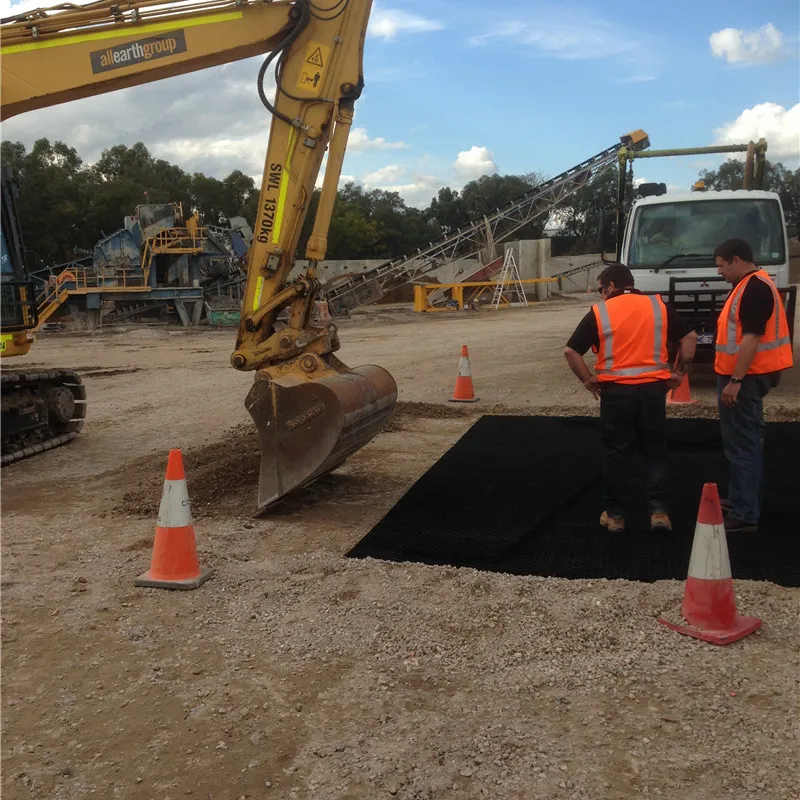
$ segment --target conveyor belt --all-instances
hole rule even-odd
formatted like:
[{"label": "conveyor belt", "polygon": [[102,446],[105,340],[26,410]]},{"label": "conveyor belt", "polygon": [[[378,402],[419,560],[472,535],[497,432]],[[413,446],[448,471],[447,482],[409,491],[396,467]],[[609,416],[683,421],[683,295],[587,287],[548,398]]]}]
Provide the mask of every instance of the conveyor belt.
[{"label": "conveyor belt", "polygon": [[[485,247],[487,226],[491,231],[491,238],[496,244],[506,240],[515,232],[533,220],[545,214],[549,214],[562,202],[602,173],[617,163],[620,144],[617,143],[535,187],[516,200],[488,215],[444,236],[411,254],[403,256],[351,277],[333,280],[322,287],[321,298],[327,300],[333,314],[345,314],[357,306],[374,302],[395,288],[420,277],[453,260],[470,257]],[[649,140],[628,146],[633,150],[649,148]]]}]

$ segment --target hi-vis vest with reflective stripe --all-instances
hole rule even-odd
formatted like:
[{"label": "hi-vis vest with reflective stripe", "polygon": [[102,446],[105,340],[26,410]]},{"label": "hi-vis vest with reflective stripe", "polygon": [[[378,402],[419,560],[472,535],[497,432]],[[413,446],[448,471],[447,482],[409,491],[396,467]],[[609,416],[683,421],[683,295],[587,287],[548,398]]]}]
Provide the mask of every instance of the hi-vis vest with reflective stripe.
[{"label": "hi-vis vest with reflective stripe", "polygon": [[764,335],[760,337],[755,356],[746,374],[763,374],[787,369],[793,365],[792,349],[787,318],[779,293],[766,271],[760,269],[745,276],[732,290],[718,318],[717,325],[715,371],[722,375],[732,375],[737,361],[742,335],[742,328],[739,314],[742,295],[751,280],[763,280],[771,289],[774,299],[773,311],[767,323]]},{"label": "hi-vis vest with reflective stripe", "polygon": [[598,329],[599,341],[595,371],[600,382],[614,382],[626,384],[637,384],[669,379],[671,373],[668,362],[667,337],[667,309],[660,297],[625,292],[593,306]]}]

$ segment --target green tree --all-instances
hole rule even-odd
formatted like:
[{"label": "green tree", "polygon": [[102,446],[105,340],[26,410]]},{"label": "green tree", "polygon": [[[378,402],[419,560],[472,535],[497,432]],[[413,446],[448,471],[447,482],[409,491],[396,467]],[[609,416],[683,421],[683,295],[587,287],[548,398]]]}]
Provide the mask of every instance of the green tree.
[{"label": "green tree", "polygon": [[144,144],[139,142],[130,147],[118,145],[103,151],[99,159],[92,169],[97,182],[90,215],[96,231],[108,234],[122,227],[125,216],[132,215],[139,204],[181,202],[185,214],[190,214],[193,207],[192,178],[180,168],[164,160],[155,160]]},{"label": "green tree", "polygon": [[0,156],[2,163],[20,173],[24,167],[27,154],[25,146],[20,142],[2,141],[0,148]]},{"label": "green tree", "polygon": [[328,236],[328,247],[327,258],[332,259],[360,258],[367,259],[376,257],[376,253],[381,252],[383,248],[379,227],[377,222],[366,217],[355,204],[337,204],[334,208]]},{"label": "green tree", "polygon": [[[787,227],[796,228],[800,225],[800,167],[792,172],[780,162],[771,162],[767,159],[765,163],[763,187],[766,190],[776,192],[780,197]],[[738,159],[728,159],[722,163],[717,170],[701,170],[699,177],[709,189],[742,189],[744,181],[745,161]]]},{"label": "green tree", "polygon": [[399,193],[376,189],[366,195],[370,205],[370,218],[376,222],[381,235],[382,251],[376,256],[387,259],[401,257],[426,244],[436,237],[438,230],[429,220],[425,214],[417,209],[407,207]]},{"label": "green tree", "polygon": [[603,171],[569,197],[561,207],[557,215],[561,223],[560,234],[568,236],[577,237],[578,241],[573,249],[582,250],[591,249],[597,246],[602,228],[603,240],[606,245],[614,224],[618,189],[618,171],[617,167]]},{"label": "green tree", "polygon": [[198,172],[191,175],[190,202],[190,208],[198,211],[204,223],[216,225],[222,213],[226,216],[232,213],[229,209],[223,210],[224,194],[223,185],[220,180]]},{"label": "green tree", "polygon": [[85,167],[76,150],[59,141],[52,143],[45,137],[35,142],[30,152],[20,143],[3,142],[2,153],[3,163],[18,170],[20,180],[18,208],[29,269],[36,270],[74,258],[76,247],[88,247],[92,241],[91,224],[85,212],[90,205],[94,186],[91,174]]},{"label": "green tree", "polygon": [[442,187],[436,197],[432,199],[426,213],[429,219],[437,225],[441,233],[448,233],[459,229],[469,223],[469,216],[463,200],[459,193],[449,187]]},{"label": "green tree", "polygon": [[[222,180],[222,195],[220,201],[221,207],[228,216],[244,215],[245,210],[249,208],[251,199],[254,195],[257,203],[258,196],[253,179],[239,170],[235,170]],[[254,224],[254,216],[250,221]]]},{"label": "green tree", "polygon": [[[525,175],[502,175],[483,176],[465,185],[461,193],[461,199],[470,221],[475,222],[492,215],[497,211],[520,199],[542,182],[542,176],[537,173],[529,173]],[[536,239],[541,238],[548,215],[543,215],[528,223],[513,233],[514,237],[520,239]],[[498,232],[501,236],[512,226],[509,222],[498,226]]]},{"label": "green tree", "polygon": [[[362,258],[387,259],[400,257],[417,249],[438,236],[438,228],[424,211],[414,208],[409,208],[398,193],[382,190],[366,191],[363,187],[351,182],[342,187],[337,194],[329,231],[326,258],[331,259]],[[304,258],[306,244],[311,232],[319,198],[318,189],[312,196],[297,247],[296,258]]]}]

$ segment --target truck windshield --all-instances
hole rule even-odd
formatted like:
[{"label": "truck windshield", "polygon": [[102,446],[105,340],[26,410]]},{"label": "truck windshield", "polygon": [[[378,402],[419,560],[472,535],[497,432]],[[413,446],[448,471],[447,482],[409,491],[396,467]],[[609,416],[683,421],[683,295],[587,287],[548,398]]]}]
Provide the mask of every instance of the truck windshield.
[{"label": "truck windshield", "polygon": [[[753,248],[755,263],[760,266],[785,262],[782,218],[778,203],[773,200],[744,198],[740,200],[711,199],[694,201],[668,202],[640,206],[636,211],[627,263],[631,267],[658,266],[675,255],[672,265],[680,264],[682,268],[707,267],[709,260],[713,262],[713,251],[722,242],[729,238],[744,238]],[[681,258],[679,254],[708,254],[708,259],[696,256]]]}]

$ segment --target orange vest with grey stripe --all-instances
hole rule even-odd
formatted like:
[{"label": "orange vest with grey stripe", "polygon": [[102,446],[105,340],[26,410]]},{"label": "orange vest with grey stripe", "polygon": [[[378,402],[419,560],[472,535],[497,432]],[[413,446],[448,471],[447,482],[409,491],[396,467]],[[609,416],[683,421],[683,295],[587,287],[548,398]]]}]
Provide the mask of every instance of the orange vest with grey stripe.
[{"label": "orange vest with grey stripe", "polygon": [[717,321],[715,371],[722,375],[731,375],[737,362],[742,336],[742,327],[739,314],[742,295],[751,280],[763,280],[773,292],[774,302],[773,311],[767,323],[764,335],[760,337],[755,356],[746,374],[763,374],[787,369],[793,365],[792,349],[787,318],[779,293],[766,271],[760,269],[745,276],[731,291]]},{"label": "orange vest with grey stripe", "polygon": [[640,294],[627,293],[618,295],[592,307],[597,324],[599,341],[595,371],[599,382],[614,382],[624,384],[639,384],[669,379],[671,373],[668,362],[667,335],[667,309],[660,297]]}]

